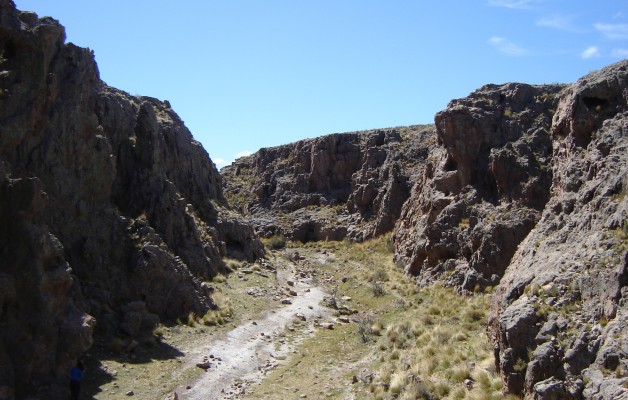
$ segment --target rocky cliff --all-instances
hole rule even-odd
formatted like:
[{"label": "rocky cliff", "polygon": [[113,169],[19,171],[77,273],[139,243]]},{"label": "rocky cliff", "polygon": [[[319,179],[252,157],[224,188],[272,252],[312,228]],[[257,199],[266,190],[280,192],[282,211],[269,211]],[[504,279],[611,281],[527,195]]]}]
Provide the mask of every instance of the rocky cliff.
[{"label": "rocky cliff", "polygon": [[415,127],[332,135],[259,151],[222,170],[227,198],[244,213],[262,236],[281,234],[299,241],[352,239],[363,240],[393,229],[396,262],[422,286],[439,281],[466,293],[496,289],[488,331],[495,345],[496,368],[503,374],[505,391],[536,399],[609,399],[624,395],[628,381],[628,336],[626,332],[626,311],[628,247],[627,188],[628,60],[591,74],[570,85],[532,85],[517,83],[484,86],[463,99],[455,100],[435,117],[435,127]]},{"label": "rocky cliff", "polygon": [[230,210],[222,194],[221,177],[201,145],[197,143],[168,103],[145,97],[130,96],[101,82],[92,51],[65,43],[65,30],[57,21],[17,10],[11,0],[0,0],[0,398],[24,397],[23,392],[34,382],[65,373],[67,366],[91,346],[94,331],[134,335],[144,329],[151,329],[159,319],[173,319],[193,311],[200,315],[213,306],[211,295],[200,283],[225,270],[223,256],[252,260],[264,252],[249,226]]},{"label": "rocky cliff", "polygon": [[23,398],[33,384],[64,374],[68,365],[90,347],[95,334],[122,333],[131,337],[152,328],[159,321],[207,311],[214,303],[203,281],[226,269],[223,257],[253,260],[264,253],[254,231],[263,236],[282,235],[297,241],[354,239],[360,241],[392,230],[396,261],[422,286],[440,280],[464,293],[495,289],[488,331],[495,345],[495,365],[503,375],[505,391],[534,399],[609,399],[625,397],[628,384],[628,287],[628,61],[619,62],[569,85],[488,84],[436,115],[435,126],[417,126],[330,135],[266,149],[236,161],[220,173],[166,101],[128,95],[101,82],[92,52],[66,43],[63,27],[55,20],[16,10],[11,0],[0,0],[0,399]]},{"label": "rocky cliff", "polygon": [[550,134],[552,111],[556,109],[559,92],[564,88],[558,85],[536,86],[521,84],[508,84],[501,86],[491,84],[481,88],[466,98],[452,101],[447,109],[435,115],[438,145],[431,153],[424,171],[409,200],[404,206],[393,236],[396,247],[396,258],[423,285],[438,279],[445,280],[448,284],[471,291],[498,284],[519,244],[536,224],[548,199],[552,178],[552,142]]},{"label": "rocky cliff", "polygon": [[537,399],[620,398],[628,382],[628,336],[626,330],[627,239],[628,135],[628,62],[624,61],[584,77],[575,84],[534,86],[522,84],[486,85],[464,99],[452,101],[447,109],[435,115],[438,145],[431,154],[422,175],[404,206],[393,235],[397,260],[423,286],[438,279],[465,292],[479,291],[498,284],[488,330],[495,344],[496,365],[503,375],[506,391]]},{"label": "rocky cliff", "polygon": [[507,387],[511,392],[524,392],[528,398],[595,399],[625,398],[628,382],[628,201],[625,196],[628,191],[628,62],[624,61],[588,75],[562,92],[552,124],[553,156],[551,165],[553,177],[550,196],[539,221],[518,248],[498,288],[493,306],[489,330],[496,344],[496,357]]},{"label": "rocky cliff", "polygon": [[281,235],[296,241],[342,240],[346,237],[359,241],[391,231],[411,188],[435,142],[432,126],[413,126],[329,135],[276,147],[262,149],[250,156],[238,159],[231,165],[222,169],[225,194],[232,204],[244,214],[261,236]]}]

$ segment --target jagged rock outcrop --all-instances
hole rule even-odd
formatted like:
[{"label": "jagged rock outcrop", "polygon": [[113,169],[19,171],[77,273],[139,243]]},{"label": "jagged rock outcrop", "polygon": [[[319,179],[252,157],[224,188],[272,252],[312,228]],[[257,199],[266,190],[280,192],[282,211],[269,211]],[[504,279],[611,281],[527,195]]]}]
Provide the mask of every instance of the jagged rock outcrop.
[{"label": "jagged rock outcrop", "polygon": [[495,344],[496,364],[503,377],[505,391],[536,399],[614,399],[624,395],[628,380],[627,289],[628,277],[628,202],[626,198],[628,183],[628,61],[623,61],[586,76],[573,85],[534,86],[521,84],[487,85],[464,99],[454,101],[435,117],[439,146],[432,152],[420,181],[414,187],[393,232],[397,261],[423,285],[439,279],[463,291],[473,291],[498,284],[491,313],[489,332]]},{"label": "jagged rock outcrop", "polygon": [[428,154],[430,145],[435,143],[432,126],[407,127],[328,135],[287,145],[262,149],[250,156],[241,158],[220,171],[224,177],[225,193],[235,207],[244,213],[261,236],[283,235],[290,239],[304,242],[323,240],[341,240],[346,237],[360,241],[390,231],[397,219],[402,205],[409,195],[410,189]]},{"label": "jagged rock outcrop", "polygon": [[431,154],[420,181],[415,185],[411,196],[404,206],[393,236],[396,247],[396,258],[422,285],[441,278],[451,285],[470,291],[498,284],[519,244],[536,224],[548,199],[552,176],[550,165],[552,153],[550,131],[552,112],[556,107],[561,85],[534,86],[523,84],[485,85],[467,98],[452,101],[447,109],[437,114],[435,118],[439,145]]},{"label": "jagged rock outcrop", "polygon": [[221,178],[202,146],[196,141],[168,104],[151,98],[130,96],[101,82],[92,51],[65,43],[65,29],[54,19],[16,10],[12,1],[0,0],[0,391],[5,398],[22,397],[35,381],[65,375],[67,366],[92,344],[92,331],[137,333],[150,328],[160,319],[172,319],[193,312],[201,314],[214,305],[210,295],[200,284],[225,269],[223,255],[252,260],[264,253],[251,228],[229,209],[222,193]]},{"label": "jagged rock outcrop", "polygon": [[[553,177],[550,198],[538,223],[518,248],[498,288],[493,306],[489,330],[497,346],[498,362],[509,392],[525,393],[527,398],[596,399],[615,399],[625,395],[628,379],[628,201],[625,196],[628,191],[628,60],[585,76],[562,93],[552,125],[553,155],[552,163]],[[531,308],[535,313],[527,320],[521,311]],[[512,328],[527,325],[528,332]],[[549,347],[556,349],[549,353],[544,350]]]}]

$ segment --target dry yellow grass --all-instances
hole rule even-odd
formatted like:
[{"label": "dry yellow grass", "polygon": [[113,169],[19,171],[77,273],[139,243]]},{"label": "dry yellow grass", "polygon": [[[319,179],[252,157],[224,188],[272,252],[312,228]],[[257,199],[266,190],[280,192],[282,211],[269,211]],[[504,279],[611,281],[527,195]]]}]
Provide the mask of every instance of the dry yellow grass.
[{"label": "dry yellow grass", "polygon": [[[361,310],[356,319],[364,322],[351,325],[341,325],[334,331],[320,330],[296,348],[294,357],[278,367],[258,386],[244,397],[248,399],[279,398],[298,398],[301,394],[313,398],[343,399],[347,396],[363,399],[414,399],[433,398],[456,399],[502,399],[500,378],[493,369],[492,348],[485,331],[490,294],[477,294],[471,297],[464,297],[441,285],[420,289],[393,263],[388,240],[384,238],[359,244],[344,242],[326,242],[308,245],[299,251],[307,259],[314,258],[323,251],[332,262],[317,264],[316,269],[323,282],[331,281],[330,288],[337,292],[337,297],[348,296],[352,298],[351,307]],[[376,297],[372,289],[372,282],[382,283],[384,294]],[[468,379],[473,382],[470,388],[463,383]]]}]

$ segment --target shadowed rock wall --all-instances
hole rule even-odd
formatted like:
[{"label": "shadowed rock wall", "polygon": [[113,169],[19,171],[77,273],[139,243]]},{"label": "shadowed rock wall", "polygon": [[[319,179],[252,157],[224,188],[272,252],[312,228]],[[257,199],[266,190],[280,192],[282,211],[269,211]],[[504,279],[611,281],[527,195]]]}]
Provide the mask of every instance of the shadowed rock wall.
[{"label": "shadowed rock wall", "polygon": [[65,43],[65,29],[54,19],[16,10],[12,1],[4,0],[0,2],[0,393],[17,393],[18,399],[33,382],[65,374],[67,366],[91,346],[93,331],[132,334],[152,328],[159,319],[173,319],[191,312],[202,314],[214,304],[200,283],[225,270],[222,256],[253,260],[264,253],[251,228],[229,209],[222,193],[221,178],[202,146],[195,140],[168,103],[145,97],[136,97],[107,86],[100,79],[92,51]]}]

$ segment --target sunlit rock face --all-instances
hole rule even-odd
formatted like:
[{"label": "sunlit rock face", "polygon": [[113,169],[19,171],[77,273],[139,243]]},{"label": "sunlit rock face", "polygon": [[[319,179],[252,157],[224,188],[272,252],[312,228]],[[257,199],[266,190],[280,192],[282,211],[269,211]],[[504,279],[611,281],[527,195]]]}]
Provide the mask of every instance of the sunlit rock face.
[{"label": "sunlit rock face", "polygon": [[422,285],[439,280],[464,292],[472,292],[497,285],[488,331],[495,344],[496,366],[502,373],[505,391],[536,399],[573,398],[615,399],[622,395],[626,382],[628,338],[626,334],[627,251],[628,130],[628,60],[587,75],[572,85],[533,86],[520,84],[487,85],[463,99],[455,100],[436,117],[439,146],[432,154],[420,181],[415,185],[398,221],[393,235],[398,263]]},{"label": "sunlit rock face", "polygon": [[402,206],[409,196],[411,188],[420,172],[435,141],[434,126],[426,125],[333,134],[275,147],[262,149],[252,155],[238,159],[231,165],[222,169],[226,196],[235,208],[242,212],[261,236],[283,235],[289,239],[303,242],[347,239],[362,241],[391,231],[400,214]]},{"label": "sunlit rock face", "polygon": [[414,186],[410,199],[405,203],[393,235],[397,261],[423,285],[440,279],[463,290],[472,291],[496,285],[506,269],[519,244],[536,224],[549,198],[552,179],[552,156],[551,121],[562,86],[556,85],[536,86],[512,83],[503,85],[486,85],[465,98],[452,101],[446,109],[435,116],[438,144],[431,154],[421,180]]}]

